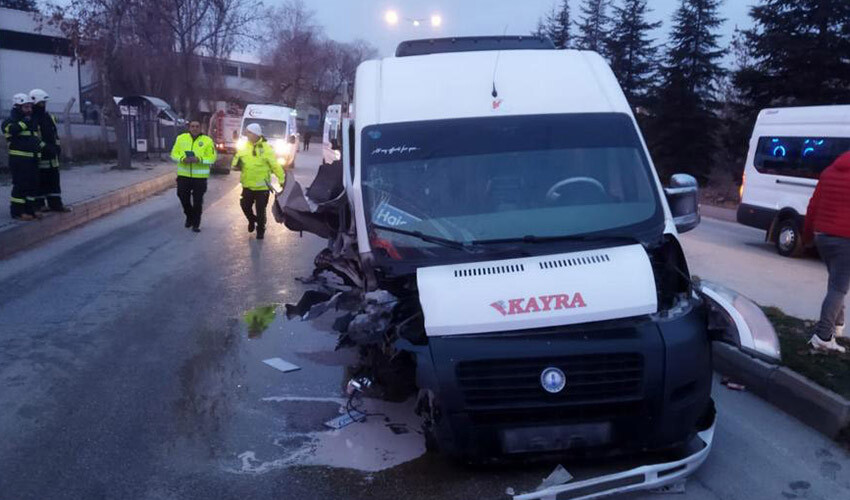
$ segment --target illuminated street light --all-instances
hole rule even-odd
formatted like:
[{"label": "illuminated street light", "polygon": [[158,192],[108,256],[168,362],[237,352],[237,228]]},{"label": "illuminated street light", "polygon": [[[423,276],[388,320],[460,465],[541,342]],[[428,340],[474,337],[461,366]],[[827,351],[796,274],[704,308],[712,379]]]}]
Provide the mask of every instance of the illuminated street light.
[{"label": "illuminated street light", "polygon": [[442,18],[439,14],[435,14],[431,16],[431,23],[432,27],[437,28],[439,28],[442,24]]},{"label": "illuminated street light", "polygon": [[419,27],[421,23],[420,22],[419,20],[413,20],[413,26],[418,27]]},{"label": "illuminated street light", "polygon": [[390,10],[385,13],[385,21],[390,25],[394,25],[398,24],[399,20],[399,16],[397,12],[393,10]]}]

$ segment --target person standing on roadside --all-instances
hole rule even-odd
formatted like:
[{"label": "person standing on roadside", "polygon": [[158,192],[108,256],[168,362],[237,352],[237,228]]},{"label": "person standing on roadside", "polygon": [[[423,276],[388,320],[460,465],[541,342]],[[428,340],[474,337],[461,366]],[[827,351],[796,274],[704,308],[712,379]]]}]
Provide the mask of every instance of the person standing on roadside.
[{"label": "person standing on roadside", "polygon": [[29,94],[33,107],[33,119],[37,125],[42,145],[40,154],[38,174],[39,180],[39,191],[36,200],[36,210],[45,210],[60,212],[68,212],[72,210],[66,206],[62,203],[61,192],[59,162],[61,151],[55,117],[45,109],[50,96],[42,89],[32,89]]},{"label": "person standing on roadside", "polygon": [[304,135],[303,136],[303,151],[309,151],[311,138],[312,138],[312,133],[309,131],[305,131]]},{"label": "person standing on roadside", "polygon": [[248,232],[257,231],[257,239],[264,239],[266,224],[266,210],[269,199],[269,191],[271,187],[271,176],[273,172],[282,186],[286,177],[278,162],[273,148],[262,135],[262,129],[259,124],[251,124],[246,127],[245,134],[247,141],[244,146],[239,149],[233,159],[232,167],[241,166],[241,174],[240,181],[243,188],[240,200],[240,205],[248,221]]},{"label": "person standing on roadside", "polygon": [[207,181],[217,156],[212,138],[201,133],[200,121],[194,120],[189,122],[188,132],[182,134],[177,137],[171,152],[172,159],[178,163],[177,178],[177,195],[181,203],[185,216],[185,228],[191,228],[194,233],[200,232],[200,227],[204,195],[207,189]]},{"label": "person standing on roadside", "polygon": [[826,264],[829,276],[826,296],[822,305],[820,319],[815,325],[809,342],[815,349],[843,353],[847,350],[836,342],[835,337],[843,335],[844,319],[844,301],[850,287],[850,152],[845,152],[822,172],[806,213],[803,240],[804,244],[810,244],[814,240],[822,259]]},{"label": "person standing on roadside", "polygon": [[41,216],[35,212],[35,199],[38,193],[38,171],[39,151],[41,147],[41,141],[38,135],[38,127],[32,116],[32,102],[27,94],[20,93],[13,96],[13,105],[10,115],[0,126],[7,141],[9,153],[9,166],[12,177],[12,189],[10,199],[10,211],[13,219],[25,221],[31,221]]}]

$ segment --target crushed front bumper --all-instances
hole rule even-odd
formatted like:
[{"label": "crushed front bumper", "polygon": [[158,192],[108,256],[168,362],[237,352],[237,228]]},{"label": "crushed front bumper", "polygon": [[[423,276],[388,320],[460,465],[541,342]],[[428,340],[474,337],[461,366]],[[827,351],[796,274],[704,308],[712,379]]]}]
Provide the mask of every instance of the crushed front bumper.
[{"label": "crushed front bumper", "polygon": [[567,484],[550,487],[542,490],[513,496],[513,500],[587,500],[632,492],[658,489],[682,481],[696,471],[705,461],[711,451],[716,423],[716,416],[713,412],[709,427],[697,433],[692,442],[693,451],[684,458],[676,461],[646,465],[625,471]]}]

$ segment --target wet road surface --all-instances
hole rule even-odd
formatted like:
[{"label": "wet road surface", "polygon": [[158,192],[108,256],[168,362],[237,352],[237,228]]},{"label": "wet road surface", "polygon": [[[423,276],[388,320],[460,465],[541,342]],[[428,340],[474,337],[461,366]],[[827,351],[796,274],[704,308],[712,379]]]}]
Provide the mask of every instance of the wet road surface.
[{"label": "wet road surface", "polygon": [[[0,263],[0,499],[377,498],[504,498],[507,487],[519,492],[531,490],[554,468],[554,463],[505,467],[466,467],[425,452],[411,404],[363,401],[361,409],[382,414],[332,433],[322,423],[340,414],[346,366],[355,360],[351,351],[334,351],[336,336],[327,332],[331,318],[315,323],[285,321],[279,313],[264,331],[249,333],[242,314],[258,306],[297,301],[304,288],[294,279],[312,272],[312,259],[324,242],[271,225],[263,242],[248,234],[238,203],[237,175],[212,179],[201,234],[186,231],[173,190]],[[688,499],[850,499],[850,459],[843,449],[751,395],[715,388],[720,415],[715,447],[705,466],[687,483]],[[578,479],[632,463],[624,461],[614,464],[564,463]],[[277,356],[302,369],[285,374],[261,362]],[[299,159],[298,176],[310,177],[313,155]],[[645,494],[630,498],[667,498]]]}]

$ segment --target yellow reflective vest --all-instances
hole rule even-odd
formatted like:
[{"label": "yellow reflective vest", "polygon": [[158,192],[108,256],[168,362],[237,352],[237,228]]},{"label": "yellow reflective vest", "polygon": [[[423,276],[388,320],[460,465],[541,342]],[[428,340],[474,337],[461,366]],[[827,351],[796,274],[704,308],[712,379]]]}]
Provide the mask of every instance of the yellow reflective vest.
[{"label": "yellow reflective vest", "polygon": [[[193,178],[208,178],[210,173],[210,169],[216,160],[216,153],[213,140],[209,137],[203,134],[198,135],[194,140],[189,132],[181,134],[177,137],[171,152],[171,158],[178,163],[178,176]],[[194,155],[201,161],[197,163],[184,163],[187,156],[186,151],[192,151]]]},{"label": "yellow reflective vest", "polygon": [[262,136],[254,145],[249,142],[239,149],[233,159],[231,166],[235,167],[240,163],[242,168],[240,182],[244,188],[254,191],[262,191],[270,189],[270,174],[274,173],[280,183],[284,183],[285,175],[276,158],[274,149]]}]

